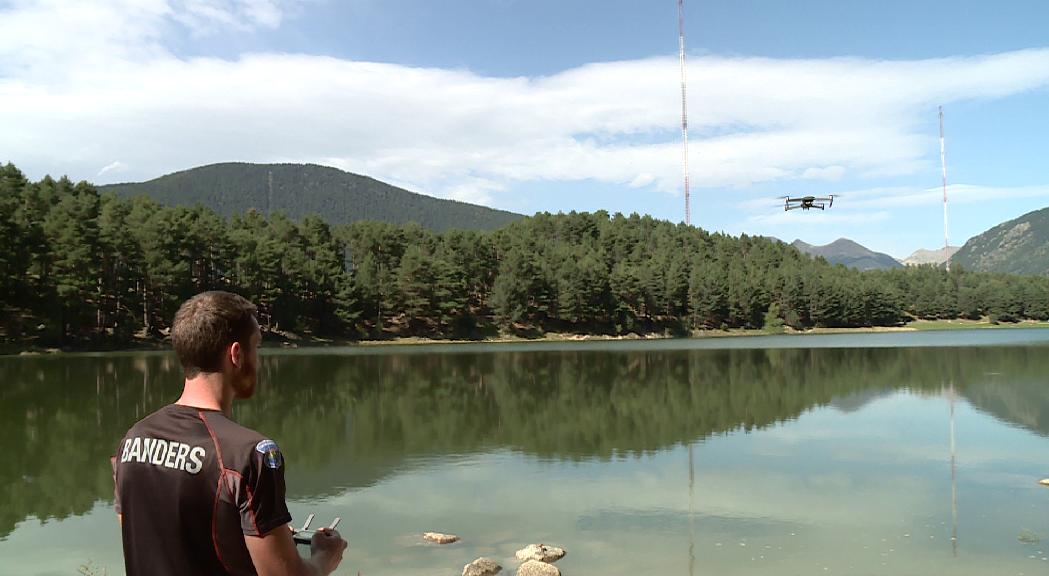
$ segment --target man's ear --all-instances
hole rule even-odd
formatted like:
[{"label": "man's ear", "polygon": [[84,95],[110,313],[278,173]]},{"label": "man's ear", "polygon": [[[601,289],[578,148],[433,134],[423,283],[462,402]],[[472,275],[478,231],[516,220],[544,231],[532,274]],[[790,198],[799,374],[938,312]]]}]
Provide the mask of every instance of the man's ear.
[{"label": "man's ear", "polygon": [[240,342],[235,341],[231,345],[229,351],[230,361],[233,366],[240,367],[243,361],[243,348]]}]

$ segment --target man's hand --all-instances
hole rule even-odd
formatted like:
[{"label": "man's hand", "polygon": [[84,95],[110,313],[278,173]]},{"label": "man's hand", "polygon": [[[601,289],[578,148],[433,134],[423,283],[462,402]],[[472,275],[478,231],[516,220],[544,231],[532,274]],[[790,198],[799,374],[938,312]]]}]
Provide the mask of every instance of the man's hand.
[{"label": "man's hand", "polygon": [[311,554],[310,563],[322,574],[328,575],[335,570],[342,560],[344,551],[348,546],[347,541],[343,539],[336,530],[328,528],[321,528],[315,532],[311,540]]},{"label": "man's hand", "polygon": [[256,570],[259,576],[326,576],[337,568],[342,559],[347,543],[334,529],[323,528],[317,531],[311,541],[311,557],[308,561],[302,559],[296,549],[291,530],[279,526],[263,536],[245,536],[245,542]]}]

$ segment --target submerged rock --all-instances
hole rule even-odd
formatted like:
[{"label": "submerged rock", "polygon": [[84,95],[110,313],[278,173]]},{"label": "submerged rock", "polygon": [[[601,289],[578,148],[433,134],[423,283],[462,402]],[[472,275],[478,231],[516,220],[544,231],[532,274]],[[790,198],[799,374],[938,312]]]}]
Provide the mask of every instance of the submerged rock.
[{"label": "submerged rock", "polygon": [[459,541],[459,537],[455,535],[432,532],[425,532],[422,539],[440,544],[450,544]]},{"label": "submerged rock", "polygon": [[516,552],[517,559],[522,561],[533,560],[546,563],[553,563],[565,556],[565,551],[561,548],[539,544],[532,544]]},{"label": "submerged rock", "polygon": [[558,568],[551,564],[534,560],[528,560],[519,567],[516,576],[560,576],[560,572]]},{"label": "submerged rock", "polygon": [[501,571],[502,567],[495,561],[486,557],[481,557],[476,559],[472,562],[464,566],[462,576],[493,576]]}]

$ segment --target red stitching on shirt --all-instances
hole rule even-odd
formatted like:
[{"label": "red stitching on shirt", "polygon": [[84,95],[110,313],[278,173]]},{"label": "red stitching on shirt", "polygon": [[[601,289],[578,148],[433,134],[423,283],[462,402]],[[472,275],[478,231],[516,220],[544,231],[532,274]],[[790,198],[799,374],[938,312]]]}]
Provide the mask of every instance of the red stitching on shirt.
[{"label": "red stitching on shirt", "polygon": [[247,505],[251,514],[252,522],[256,536],[263,536],[258,527],[255,513],[253,507],[253,494],[249,486],[244,481],[243,475],[237,471],[229,470],[229,474],[236,474],[241,480],[241,484],[243,485],[248,497]]},{"label": "red stitching on shirt", "polygon": [[222,461],[221,450],[216,436],[207,421],[202,411],[198,411],[198,416],[204,424],[215,446],[217,458],[219,459],[220,471],[216,488],[213,506],[212,523],[212,537],[214,550],[219,561],[228,574],[233,572],[223,559],[218,542],[218,533],[217,514],[221,491],[223,488],[223,481],[227,472]]},{"label": "red stitching on shirt", "polygon": [[220,492],[226,472],[223,468],[220,472],[214,499],[212,521],[212,537],[214,550],[219,561],[228,574],[233,572],[223,559],[218,542],[218,535],[217,514],[220,497]]},{"label": "red stitching on shirt", "polygon": [[258,536],[263,536],[258,527],[257,522],[256,516],[253,507],[253,494],[249,486],[245,486],[245,490],[247,491],[248,499],[248,507],[251,514],[252,522],[257,537]]}]

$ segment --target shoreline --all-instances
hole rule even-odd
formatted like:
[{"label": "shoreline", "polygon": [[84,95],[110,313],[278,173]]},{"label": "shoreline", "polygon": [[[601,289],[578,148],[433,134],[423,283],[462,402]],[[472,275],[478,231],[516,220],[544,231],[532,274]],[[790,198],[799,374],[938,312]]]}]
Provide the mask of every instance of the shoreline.
[{"label": "shoreline", "polygon": [[[270,333],[263,343],[263,348],[304,348],[405,346],[447,344],[613,341],[636,340],[656,340],[682,338],[704,339],[734,337],[752,337],[778,335],[849,334],[983,329],[1000,330],[1049,328],[1049,321],[1028,321],[994,324],[985,319],[979,320],[916,320],[900,326],[887,326],[832,328],[813,328],[805,330],[786,328],[776,331],[755,329],[695,330],[688,336],[679,336],[662,333],[631,333],[624,335],[586,334],[551,332],[535,337],[504,335],[474,339],[441,339],[413,336],[374,340],[328,339],[277,333]],[[156,339],[142,339],[119,346],[90,346],[62,348],[19,345],[15,343],[0,344],[0,356],[35,356],[59,354],[155,351],[171,350],[167,341]]]},{"label": "shoreline", "polygon": [[471,340],[455,339],[435,339],[420,337],[409,337],[384,340],[365,340],[332,345],[363,346],[382,346],[448,344],[555,342],[613,341],[679,339],[699,339],[772,336],[798,336],[822,334],[850,334],[966,330],[979,329],[1002,330],[1029,329],[1049,329],[1049,321],[1044,322],[1027,320],[1009,324],[993,324],[986,320],[916,320],[901,326],[835,327],[824,327],[801,330],[786,328],[779,331],[769,331],[758,329],[695,330],[688,336],[665,335],[660,333],[617,335],[561,333],[549,332],[540,337],[530,338],[508,335]]}]

